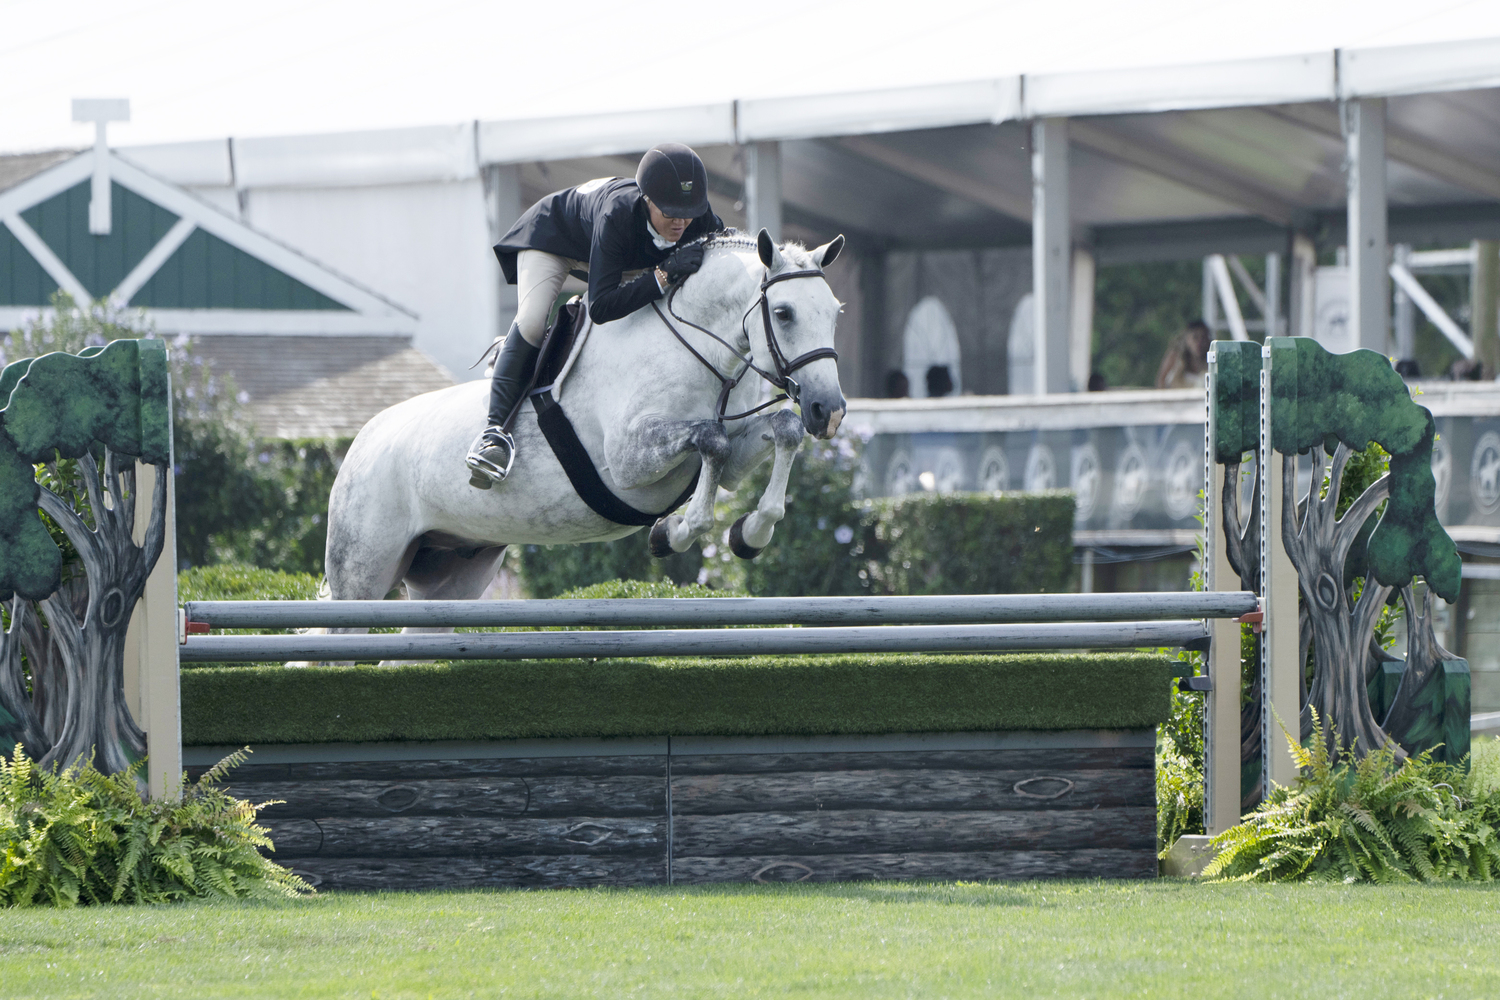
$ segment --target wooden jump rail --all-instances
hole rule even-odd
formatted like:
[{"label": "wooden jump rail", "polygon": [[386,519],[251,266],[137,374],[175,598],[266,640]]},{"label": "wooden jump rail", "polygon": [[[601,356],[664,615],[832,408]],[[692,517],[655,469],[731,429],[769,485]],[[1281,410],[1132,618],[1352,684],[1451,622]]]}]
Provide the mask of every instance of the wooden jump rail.
[{"label": "wooden jump rail", "polygon": [[[1207,619],[1239,618],[1259,611],[1257,597],[1250,592],[863,597],[484,601],[292,601],[188,602],[181,613],[180,657],[183,662],[250,662],[283,660],[498,659],[646,656],[724,656],[883,652],[916,653],[966,653],[1051,649],[1119,649],[1203,645],[1209,636]],[[435,634],[206,635],[210,629],[240,628],[503,627],[646,626],[650,631],[578,631]],[[814,626],[810,628],[737,629],[692,627],[708,625]]]}]

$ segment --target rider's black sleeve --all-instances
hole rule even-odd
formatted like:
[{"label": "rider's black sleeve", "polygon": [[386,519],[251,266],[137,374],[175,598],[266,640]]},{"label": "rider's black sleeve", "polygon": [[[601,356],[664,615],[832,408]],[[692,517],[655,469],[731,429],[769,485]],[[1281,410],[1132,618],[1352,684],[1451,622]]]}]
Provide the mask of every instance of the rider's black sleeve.
[{"label": "rider's black sleeve", "polygon": [[[619,283],[625,271],[638,267],[648,260],[653,265],[665,259],[670,251],[642,247],[637,241],[645,238],[645,232],[636,233],[634,215],[624,210],[617,210],[595,224],[589,263],[589,315],[596,324],[619,319],[661,297],[662,293],[651,269],[625,285]],[[717,215],[709,212],[688,227],[678,244],[691,242],[711,232],[720,231],[725,227]]]},{"label": "rider's black sleeve", "polygon": [[600,324],[619,319],[660,297],[662,293],[657,283],[653,270],[649,270],[627,284],[620,285],[619,281],[622,270],[618,268],[603,274],[591,264],[589,275],[589,314],[594,323]]},{"label": "rider's black sleeve", "polygon": [[631,216],[619,213],[596,223],[589,259],[589,314],[594,323],[606,323],[623,317],[660,297],[662,293],[656,281],[653,270],[648,269],[636,279],[624,285],[620,283],[628,260],[640,256],[639,248],[632,246]]}]

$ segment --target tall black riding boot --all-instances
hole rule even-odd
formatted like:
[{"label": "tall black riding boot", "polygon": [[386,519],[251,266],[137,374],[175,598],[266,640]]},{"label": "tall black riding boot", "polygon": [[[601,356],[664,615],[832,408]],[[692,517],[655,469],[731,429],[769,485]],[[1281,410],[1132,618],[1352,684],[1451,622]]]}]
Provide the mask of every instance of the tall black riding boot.
[{"label": "tall black riding boot", "polygon": [[534,373],[540,349],[524,341],[517,325],[513,325],[501,347],[493,369],[488,426],[471,447],[465,462],[471,473],[470,485],[486,490],[507,476],[514,461],[515,444],[506,427]]}]

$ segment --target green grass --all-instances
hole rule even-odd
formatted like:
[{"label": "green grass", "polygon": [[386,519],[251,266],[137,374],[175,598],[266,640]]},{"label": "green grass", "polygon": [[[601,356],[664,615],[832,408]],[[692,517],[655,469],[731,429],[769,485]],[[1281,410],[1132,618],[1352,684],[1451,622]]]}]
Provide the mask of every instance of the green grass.
[{"label": "green grass", "polygon": [[1102,997],[1265,998],[1492,997],[1500,994],[1500,887],[1220,886],[1166,881],[1154,883],[843,884],[669,889],[342,895],[276,903],[7,912],[0,928],[0,991],[7,997],[377,998],[538,997]]}]

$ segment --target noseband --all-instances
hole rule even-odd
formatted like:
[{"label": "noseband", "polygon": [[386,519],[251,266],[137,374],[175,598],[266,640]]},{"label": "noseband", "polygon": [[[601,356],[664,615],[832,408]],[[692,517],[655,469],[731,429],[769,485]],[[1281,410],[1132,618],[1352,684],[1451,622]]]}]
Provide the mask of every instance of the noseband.
[{"label": "noseband", "polygon": [[[769,352],[772,358],[774,374],[761,373],[764,377],[796,403],[800,403],[800,385],[790,377],[792,373],[812,362],[824,358],[837,360],[838,354],[833,348],[821,347],[804,353],[788,361],[777,339],[771,317],[767,291],[771,285],[784,280],[806,277],[825,277],[821,269],[810,269],[767,276],[760,285],[761,293],[758,300]],[[749,310],[742,322],[743,331]]]},{"label": "noseband", "polygon": [[[786,272],[771,277],[768,269],[761,284],[759,299],[749,307],[742,318],[742,331],[749,342],[748,323],[749,314],[759,306],[768,350],[772,363],[771,372],[761,368],[717,334],[676,314],[673,305],[679,285],[673,288],[667,299],[667,309],[665,314],[657,301],[653,301],[652,306],[665,325],[691,354],[720,380],[721,388],[716,407],[716,419],[720,422],[744,418],[786,399],[800,404],[800,384],[791,377],[792,373],[813,362],[825,358],[837,360],[838,354],[833,348],[821,347],[804,353],[788,361],[776,335],[767,295],[768,288],[778,282],[797,278],[826,277],[820,268]],[[745,365],[734,377],[726,376],[691,345],[673,323],[674,319],[711,337],[731,351]],[[729,394],[749,371],[754,371],[782,393],[759,406],[735,415],[726,415]]]}]

